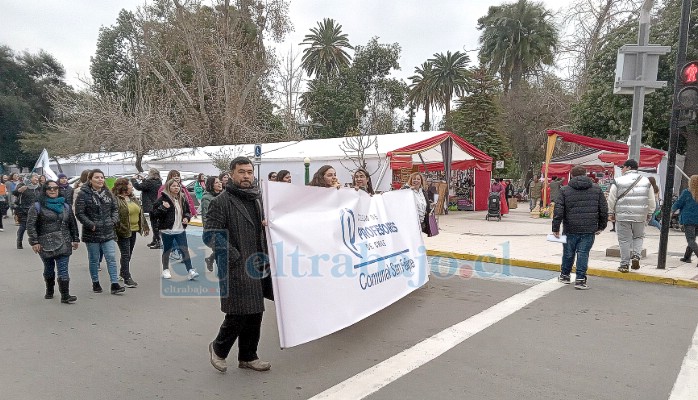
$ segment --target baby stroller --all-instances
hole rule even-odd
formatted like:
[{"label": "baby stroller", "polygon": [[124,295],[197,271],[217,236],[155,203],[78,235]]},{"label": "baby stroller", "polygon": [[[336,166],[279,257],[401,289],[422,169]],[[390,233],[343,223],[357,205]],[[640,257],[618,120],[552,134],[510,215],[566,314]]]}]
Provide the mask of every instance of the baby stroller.
[{"label": "baby stroller", "polygon": [[486,220],[497,219],[497,221],[501,221],[501,200],[499,192],[493,192],[489,194],[488,201],[488,211],[486,216]]}]

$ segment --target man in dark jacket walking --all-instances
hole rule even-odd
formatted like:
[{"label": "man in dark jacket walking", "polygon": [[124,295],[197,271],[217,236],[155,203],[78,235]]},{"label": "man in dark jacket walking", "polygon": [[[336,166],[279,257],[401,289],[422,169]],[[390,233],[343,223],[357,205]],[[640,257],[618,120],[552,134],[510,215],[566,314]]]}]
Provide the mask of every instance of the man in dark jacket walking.
[{"label": "man in dark jacket walking", "polygon": [[261,330],[262,317],[264,310],[264,283],[268,282],[268,263],[265,257],[267,253],[259,188],[254,185],[254,172],[252,162],[247,157],[237,157],[231,163],[230,179],[223,192],[210,202],[205,224],[203,240],[214,251],[218,268],[221,297],[221,311],[225,313],[225,318],[214,341],[209,344],[210,362],[218,370],[224,373],[227,369],[226,358],[237,339],[239,349],[238,356],[239,368],[246,368],[258,371],[268,371],[271,367],[270,362],[258,360],[257,351]]},{"label": "man in dark jacket walking", "polygon": [[599,186],[594,184],[590,178],[586,176],[586,169],[581,166],[576,166],[571,171],[572,177],[568,185],[561,189],[555,206],[552,227],[553,234],[560,238],[560,225],[563,224],[563,234],[567,236],[564,246],[559,282],[570,284],[570,276],[576,253],[577,259],[575,289],[588,289],[586,273],[588,265],[589,252],[593,245],[596,235],[603,231],[607,227],[608,213],[608,206],[604,195]]},{"label": "man in dark jacket walking", "polygon": [[149,214],[153,233],[153,239],[147,246],[153,249],[161,249],[161,241],[157,221],[154,221],[152,213],[153,207],[158,197],[158,190],[162,185],[162,181],[160,175],[159,170],[155,168],[150,168],[148,177],[139,183],[137,179],[133,178],[131,180],[133,187],[141,192],[141,201],[143,208],[143,212]]}]

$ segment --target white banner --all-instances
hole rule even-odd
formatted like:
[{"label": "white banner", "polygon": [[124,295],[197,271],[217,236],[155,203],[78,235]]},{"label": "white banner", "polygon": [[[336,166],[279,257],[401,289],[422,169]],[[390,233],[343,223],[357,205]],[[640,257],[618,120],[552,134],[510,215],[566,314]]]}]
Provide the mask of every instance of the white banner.
[{"label": "white banner", "polygon": [[428,280],[427,258],[412,192],[408,190],[394,191],[380,195],[370,196],[363,191],[298,186],[282,183],[264,181],[264,194],[265,215],[268,222],[267,232],[276,310],[281,348],[288,348],[320,338],[351,325],[381,310],[425,284]]},{"label": "white banner", "polygon": [[57,181],[57,176],[52,170],[49,165],[49,157],[46,149],[43,150],[32,171],[41,174],[39,175],[44,175],[47,179]]}]

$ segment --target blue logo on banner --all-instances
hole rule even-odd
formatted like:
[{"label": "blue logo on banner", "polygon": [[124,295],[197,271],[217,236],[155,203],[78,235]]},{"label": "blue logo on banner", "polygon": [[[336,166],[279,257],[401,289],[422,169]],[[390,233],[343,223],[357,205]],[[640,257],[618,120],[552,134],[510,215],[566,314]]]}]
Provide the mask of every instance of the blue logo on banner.
[{"label": "blue logo on banner", "polygon": [[341,210],[340,221],[342,229],[342,237],[344,245],[354,254],[358,257],[363,257],[356,246],[356,220],[353,211],[345,208],[346,209]]}]

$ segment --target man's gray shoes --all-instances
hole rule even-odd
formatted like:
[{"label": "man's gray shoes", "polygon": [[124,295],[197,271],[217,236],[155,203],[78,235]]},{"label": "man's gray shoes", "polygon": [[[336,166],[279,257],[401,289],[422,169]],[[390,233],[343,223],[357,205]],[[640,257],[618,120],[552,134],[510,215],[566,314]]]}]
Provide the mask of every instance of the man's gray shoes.
[{"label": "man's gray shoes", "polygon": [[213,345],[212,341],[209,345],[210,361],[213,367],[217,369],[218,371],[222,372],[226,372],[227,370],[227,364],[225,359],[218,357],[213,349]]},{"label": "man's gray shoes", "polygon": [[239,364],[239,368],[250,369],[257,371],[266,371],[270,370],[271,366],[271,363],[266,361],[262,361],[258,359],[256,360],[250,361],[248,362],[244,361],[240,361]]}]

